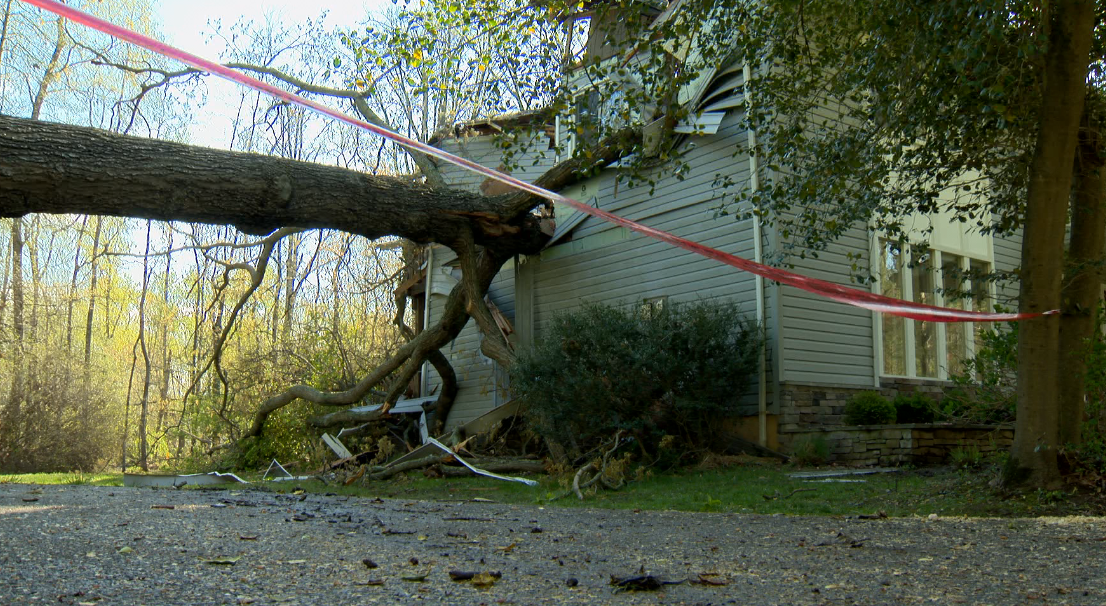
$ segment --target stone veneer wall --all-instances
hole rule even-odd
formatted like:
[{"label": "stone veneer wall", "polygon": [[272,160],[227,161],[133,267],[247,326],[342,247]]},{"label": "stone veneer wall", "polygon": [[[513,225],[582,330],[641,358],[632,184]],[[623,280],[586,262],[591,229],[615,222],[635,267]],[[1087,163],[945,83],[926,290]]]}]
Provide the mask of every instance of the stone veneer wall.
[{"label": "stone veneer wall", "polygon": [[829,449],[829,461],[854,466],[892,466],[904,464],[926,465],[945,462],[954,448],[973,448],[984,454],[1007,450],[1011,447],[1013,439],[1013,426],[933,424],[904,424],[873,426],[843,426],[799,429],[786,434],[789,447],[808,440],[824,440]]},{"label": "stone veneer wall", "polygon": [[809,428],[844,425],[844,409],[847,402],[853,395],[865,391],[878,391],[890,400],[900,394],[925,393],[937,400],[941,400],[945,388],[950,387],[953,383],[944,381],[895,378],[883,378],[881,382],[881,388],[827,387],[782,383],[780,387],[779,432],[783,434]]}]

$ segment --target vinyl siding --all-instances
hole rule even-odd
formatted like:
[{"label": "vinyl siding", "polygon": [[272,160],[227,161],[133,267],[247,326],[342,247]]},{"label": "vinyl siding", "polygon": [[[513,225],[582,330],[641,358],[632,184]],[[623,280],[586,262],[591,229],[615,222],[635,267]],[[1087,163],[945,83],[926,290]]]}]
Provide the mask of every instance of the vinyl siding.
[{"label": "vinyl siding", "polygon": [[[995,267],[996,271],[1010,271],[1021,267],[1020,257],[1022,242],[1022,232],[1020,229],[1010,236],[998,237],[993,238],[993,246]],[[995,302],[1008,308],[1017,309],[1020,284],[1016,282],[1006,282],[997,284]]]},{"label": "vinyl siding", "polygon": [[[784,285],[781,292],[780,381],[792,383],[866,387],[875,385],[875,345],[871,311],[839,303]],[[818,258],[790,258],[796,273],[868,291],[870,287],[855,283],[851,278],[852,261],[846,256],[850,252],[868,257],[869,241],[867,230],[859,227],[849,230],[836,242],[820,253]]]}]

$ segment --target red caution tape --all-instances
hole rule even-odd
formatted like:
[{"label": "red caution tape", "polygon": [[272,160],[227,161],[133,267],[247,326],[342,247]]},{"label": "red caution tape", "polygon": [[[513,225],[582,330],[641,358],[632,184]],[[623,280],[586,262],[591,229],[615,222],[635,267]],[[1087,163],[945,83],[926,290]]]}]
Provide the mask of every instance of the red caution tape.
[{"label": "red caution tape", "polygon": [[1036,313],[988,313],[944,308],[896,299],[802,275],[747,260],[581,203],[391,131],[348,116],[319,103],[290,93],[275,86],[117,25],[53,0],[22,0],[25,2],[162,55],[176,59],[194,68],[205,71],[363,129],[405,146],[549,200],[570,206],[580,211],[762,277],[843,303],[883,313],[929,322],[986,322],[1022,320],[1046,315],[1059,314],[1058,310]]}]

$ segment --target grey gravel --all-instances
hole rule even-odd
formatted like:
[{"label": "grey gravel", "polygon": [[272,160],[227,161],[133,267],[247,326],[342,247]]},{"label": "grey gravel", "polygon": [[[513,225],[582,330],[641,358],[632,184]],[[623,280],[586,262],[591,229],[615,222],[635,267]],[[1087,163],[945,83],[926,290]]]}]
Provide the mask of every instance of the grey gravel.
[{"label": "grey gravel", "polygon": [[[255,490],[190,490],[0,484],[0,604],[370,604],[374,603],[523,604],[1106,604],[1106,518],[997,519],[929,518],[872,519],[564,509],[479,502],[426,502],[275,493]],[[706,575],[727,585],[671,584],[652,592],[613,592],[610,578],[641,574],[672,582]],[[503,573],[489,588],[449,580],[450,570]],[[426,575],[423,582],[403,580]]]}]

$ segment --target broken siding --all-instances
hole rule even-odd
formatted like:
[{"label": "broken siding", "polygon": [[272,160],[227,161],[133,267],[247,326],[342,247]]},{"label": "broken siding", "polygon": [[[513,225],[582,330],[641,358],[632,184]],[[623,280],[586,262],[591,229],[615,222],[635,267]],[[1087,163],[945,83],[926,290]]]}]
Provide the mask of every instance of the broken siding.
[{"label": "broken siding", "polygon": [[[490,135],[476,135],[444,139],[438,146],[442,150],[461,156],[491,169],[499,169],[503,163],[503,150],[497,146],[498,137]],[[531,153],[519,162],[519,166],[507,172],[526,182],[532,182],[553,166],[555,159],[545,132],[532,133],[532,138],[528,143]],[[451,163],[439,162],[439,168],[445,181],[455,187],[478,192],[487,177]]]},{"label": "broken siding", "polygon": [[[442,352],[451,363],[458,378],[458,394],[446,423],[446,430],[469,421],[505,402],[506,375],[495,363],[480,352],[480,347],[483,337],[475,322],[470,319],[464,328],[453,341],[442,348]],[[513,322],[514,314],[514,260],[506,264],[490,285],[488,295],[504,316]],[[435,322],[440,319],[447,298],[442,295],[432,295],[430,302],[430,321]],[[441,384],[440,377],[431,365],[427,364],[428,374],[427,393],[439,393]],[[442,262],[453,256],[446,249],[436,246],[434,263],[436,267],[442,267]],[[455,270],[455,275],[459,276],[459,270]]]},{"label": "broken siding", "polygon": [[[599,207],[629,219],[648,224],[647,219],[667,214],[689,206],[696,206],[708,220],[712,218],[714,209],[722,203],[723,197],[748,186],[749,174],[749,161],[746,155],[734,155],[747,144],[747,133],[740,125],[741,115],[734,111],[726,116],[717,135],[690,138],[695,146],[684,151],[683,161],[690,165],[690,171],[682,181],[661,171],[651,173],[658,181],[652,193],[648,185],[638,185],[632,188],[623,183],[615,184],[616,171],[611,169],[603,173],[604,177],[593,193],[597,198]],[[620,228],[596,217],[587,217],[573,232],[573,239],[584,238],[600,232]],[[729,177],[736,185],[734,190],[723,191],[718,185],[719,176]],[[733,222],[733,217],[718,220]]]}]

